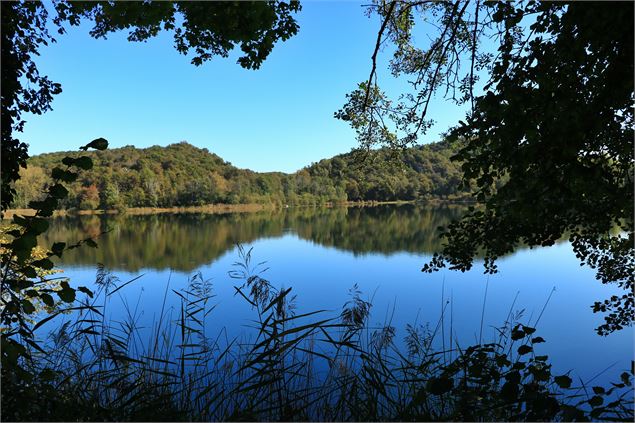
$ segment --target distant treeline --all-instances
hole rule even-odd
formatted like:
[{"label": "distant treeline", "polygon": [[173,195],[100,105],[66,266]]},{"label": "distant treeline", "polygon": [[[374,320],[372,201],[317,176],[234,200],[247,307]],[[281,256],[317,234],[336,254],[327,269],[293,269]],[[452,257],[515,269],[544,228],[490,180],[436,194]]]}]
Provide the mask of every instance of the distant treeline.
[{"label": "distant treeline", "polygon": [[[184,142],[165,146],[140,149],[131,146],[89,153],[93,160],[94,168],[81,174],[77,181],[67,185],[71,194],[62,206],[66,209],[121,209],[129,207],[155,207],[194,206],[219,203],[232,204],[260,203],[302,205],[356,201],[376,201],[450,199],[466,197],[467,193],[458,187],[461,176],[460,165],[449,160],[454,151],[448,143],[443,142],[410,148],[402,151],[379,150],[368,153],[347,153],[315,163],[292,174],[278,172],[262,173],[237,168],[206,149],[201,149]],[[31,200],[39,199],[50,180],[50,170],[61,165],[64,156],[75,156],[79,153],[59,152],[39,155],[31,158],[16,184],[17,195],[13,204],[13,208],[26,208]]]}]

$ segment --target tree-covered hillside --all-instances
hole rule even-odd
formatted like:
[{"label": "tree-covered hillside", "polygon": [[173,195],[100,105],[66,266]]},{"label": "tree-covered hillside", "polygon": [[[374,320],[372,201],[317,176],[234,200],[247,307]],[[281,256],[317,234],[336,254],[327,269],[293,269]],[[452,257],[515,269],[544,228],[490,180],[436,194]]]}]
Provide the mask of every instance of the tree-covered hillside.
[{"label": "tree-covered hillside", "polygon": [[[412,200],[438,198],[451,199],[465,196],[465,192],[459,190],[460,167],[448,159],[454,153],[447,143],[439,143],[407,149],[396,156],[394,151],[378,150],[363,156],[349,153],[323,160],[292,174],[276,172],[260,173],[237,168],[206,149],[198,148],[184,142],[163,147],[137,148],[131,146],[89,153],[94,163],[93,169],[80,175],[77,181],[68,186],[70,194],[63,206],[68,209],[121,209],[127,207],[155,207],[190,206],[219,203],[234,204],[257,203],[286,204],[316,204],[328,202]],[[13,208],[26,208],[31,200],[38,199],[48,183],[50,171],[57,166],[62,166],[62,158],[78,153],[60,152],[39,155],[31,158],[16,184],[16,195]]]}]

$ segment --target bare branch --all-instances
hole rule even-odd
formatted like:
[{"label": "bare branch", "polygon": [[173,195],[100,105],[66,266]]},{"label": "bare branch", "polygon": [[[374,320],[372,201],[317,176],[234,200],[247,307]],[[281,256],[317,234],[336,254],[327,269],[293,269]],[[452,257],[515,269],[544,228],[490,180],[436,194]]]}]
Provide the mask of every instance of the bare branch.
[{"label": "bare branch", "polygon": [[370,75],[368,81],[366,89],[365,98],[363,104],[363,111],[365,112],[367,107],[370,94],[370,89],[376,70],[376,62],[377,56],[381,43],[381,39],[389,21],[397,1],[392,1],[389,6],[388,10],[377,37],[376,44],[372,58],[372,67]]},{"label": "bare branch", "polygon": [[480,0],[477,0],[475,13],[474,26],[473,36],[472,51],[471,59],[470,80],[470,93],[471,107],[473,113],[474,111],[474,98],[473,94],[474,82],[474,68],[476,52],[477,40],[478,18],[479,8],[480,4]]},{"label": "bare branch", "polygon": [[[421,114],[421,117],[419,121],[416,129],[414,133],[418,133],[422,126],[426,116],[428,107],[435,87],[440,70],[442,66],[442,62],[439,62],[436,67],[432,80],[428,89],[428,94],[425,103],[424,109]],[[455,24],[452,29],[452,32],[448,41],[444,48],[442,54],[443,58],[446,54],[448,49],[452,43],[456,35],[460,19],[467,7],[470,1],[466,1],[463,7],[459,13]],[[460,0],[457,1],[454,6],[450,22],[452,22],[457,9],[460,2]]]}]

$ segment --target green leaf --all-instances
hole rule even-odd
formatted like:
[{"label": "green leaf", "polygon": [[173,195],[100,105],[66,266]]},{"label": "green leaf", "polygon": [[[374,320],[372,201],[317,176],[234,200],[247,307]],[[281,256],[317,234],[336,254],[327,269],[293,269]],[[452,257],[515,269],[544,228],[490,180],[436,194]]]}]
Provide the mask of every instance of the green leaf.
[{"label": "green leaf", "polygon": [[565,389],[570,388],[570,387],[572,383],[572,379],[567,375],[560,375],[562,376],[558,376],[554,377],[554,382],[561,388]]},{"label": "green leaf", "polygon": [[519,361],[515,363],[514,363],[512,367],[512,369],[517,370],[521,370],[525,368],[526,366],[525,362]]},{"label": "green leaf", "polygon": [[61,180],[66,171],[64,169],[57,167],[56,167],[51,170],[51,177],[56,180]]},{"label": "green leaf", "polygon": [[4,336],[1,338],[1,347],[3,355],[3,360],[6,356],[8,361],[15,365],[19,357],[24,356],[24,357],[28,356],[28,353],[23,345],[17,342],[13,339]]},{"label": "green leaf", "polygon": [[546,382],[550,379],[550,373],[548,369],[543,368],[541,369],[535,369],[533,373],[535,379],[539,381]]},{"label": "green leaf", "polygon": [[21,279],[16,281],[14,282],[16,283],[12,284],[13,289],[17,290],[18,291],[26,289],[31,287],[34,286],[34,282],[30,280],[26,279]]},{"label": "green leaf", "polygon": [[48,196],[42,201],[33,201],[29,202],[29,207],[35,209],[39,211],[39,215],[45,217],[51,216],[53,211],[55,210],[58,204],[58,200],[56,198]]}]

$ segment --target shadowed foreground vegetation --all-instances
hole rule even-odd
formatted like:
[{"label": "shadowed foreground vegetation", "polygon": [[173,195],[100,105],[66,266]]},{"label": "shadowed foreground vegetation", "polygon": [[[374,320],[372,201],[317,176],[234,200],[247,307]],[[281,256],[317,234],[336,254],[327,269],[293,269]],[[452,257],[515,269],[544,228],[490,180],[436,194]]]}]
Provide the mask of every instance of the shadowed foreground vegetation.
[{"label": "shadowed foreground vegetation", "polygon": [[237,281],[236,292],[253,308],[254,318],[244,337],[229,340],[225,331],[212,335],[206,326],[214,311],[212,285],[199,274],[191,278],[188,289],[164,293],[180,297],[180,310],[174,315],[164,310],[151,328],[140,327],[135,307],[126,307],[127,316],[118,321],[105,317],[113,296],[126,286],[101,266],[98,270],[96,294],[74,304],[82,310],[69,316],[48,334],[41,348],[33,348],[23,368],[32,376],[27,380],[11,374],[3,373],[2,410],[4,420],[142,421],[281,420],[368,421],[393,420],[402,421],[633,420],[632,371],[622,373],[618,382],[609,387],[574,385],[570,375],[553,375],[547,356],[539,356],[533,348],[544,341],[532,327],[524,326],[512,309],[493,343],[481,343],[464,348],[450,337],[446,349],[437,348],[443,316],[436,325],[407,326],[405,340],[395,339],[396,329],[389,324],[374,328],[368,323],[371,306],[354,286],[339,316],[322,310],[296,315],[292,289],[278,290],[261,276],[259,264],[254,266],[250,251],[239,249],[241,258],[229,275]]}]

